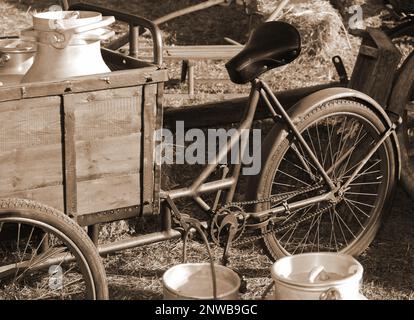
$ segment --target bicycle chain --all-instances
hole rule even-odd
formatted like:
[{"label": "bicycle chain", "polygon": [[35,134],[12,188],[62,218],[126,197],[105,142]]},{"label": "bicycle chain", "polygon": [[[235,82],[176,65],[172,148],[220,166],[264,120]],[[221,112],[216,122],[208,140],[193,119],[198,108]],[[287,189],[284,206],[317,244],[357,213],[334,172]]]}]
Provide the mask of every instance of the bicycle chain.
[{"label": "bicycle chain", "polygon": [[[296,191],[282,195],[273,196],[268,198],[250,201],[239,202],[235,202],[229,203],[220,209],[220,211],[226,208],[233,206],[243,207],[247,205],[252,205],[270,202],[283,202],[302,194],[303,194],[320,189],[324,185],[320,183],[313,186],[306,187]],[[266,232],[262,232],[260,235],[248,237],[243,239],[244,240],[237,241],[232,244],[234,246],[238,246],[257,241],[262,239],[268,235],[277,232],[281,232],[301,223],[313,218],[327,211],[336,204],[332,203],[324,208],[318,210],[312,214],[310,214],[305,217],[280,228],[270,230]]]},{"label": "bicycle chain", "polygon": [[335,205],[333,202],[332,204],[313,213],[305,217],[280,228],[274,229],[268,230],[270,231],[263,232],[259,235],[255,236],[247,237],[242,240],[233,243],[232,245],[235,246],[239,246],[260,240],[266,237],[267,235],[284,231],[293,227],[301,223],[314,218],[315,217],[320,215],[327,211]]},{"label": "bicycle chain", "polygon": [[299,190],[284,194],[285,195],[278,195],[263,199],[249,201],[237,202],[233,202],[225,204],[220,210],[222,210],[226,208],[227,207],[235,206],[242,207],[249,205],[261,204],[263,203],[272,202],[276,203],[278,202],[282,202],[295,197],[299,195],[311,192],[317,190],[323,186],[324,185],[320,183],[315,185],[300,189]]}]

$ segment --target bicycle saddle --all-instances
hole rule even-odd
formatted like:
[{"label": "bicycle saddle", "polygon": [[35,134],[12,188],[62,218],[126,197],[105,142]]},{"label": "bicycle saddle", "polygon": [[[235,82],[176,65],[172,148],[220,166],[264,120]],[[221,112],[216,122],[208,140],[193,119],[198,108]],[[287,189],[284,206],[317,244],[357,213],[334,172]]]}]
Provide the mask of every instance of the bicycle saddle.
[{"label": "bicycle saddle", "polygon": [[244,48],[234,57],[226,63],[226,67],[232,81],[238,84],[244,84],[255,79],[266,71],[285,65],[293,61],[299,56],[301,49],[301,39],[298,30],[293,26],[284,22],[272,21],[264,23],[254,30]]}]

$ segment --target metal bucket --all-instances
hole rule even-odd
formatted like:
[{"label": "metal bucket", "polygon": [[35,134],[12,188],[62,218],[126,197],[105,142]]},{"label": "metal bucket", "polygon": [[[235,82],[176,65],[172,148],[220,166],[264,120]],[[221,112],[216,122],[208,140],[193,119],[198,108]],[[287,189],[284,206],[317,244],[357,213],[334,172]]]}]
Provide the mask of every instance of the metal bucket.
[{"label": "metal bucket", "polygon": [[272,276],[275,282],[274,298],[277,300],[367,300],[360,292],[363,274],[363,268],[361,264],[351,256],[343,255],[332,253],[312,253],[286,257],[281,259],[274,264],[272,268]]},{"label": "metal bucket", "polygon": [[[198,220],[189,218],[186,222],[188,226],[183,239],[183,264],[178,265],[171,268],[164,273],[163,278],[164,300],[239,300],[239,291],[241,284],[240,278],[236,272],[224,266],[214,264],[213,258],[208,240]],[[196,230],[202,238],[208,252],[210,263],[187,263],[187,243],[190,232],[193,228]]]},{"label": "metal bucket", "polygon": [[[187,263],[175,266],[165,272],[163,276],[164,300],[210,300],[214,299],[211,267],[210,263]],[[222,300],[235,300],[239,299],[239,290],[241,283],[239,276],[232,270],[226,267],[219,265],[214,265],[217,284],[217,299]]]}]

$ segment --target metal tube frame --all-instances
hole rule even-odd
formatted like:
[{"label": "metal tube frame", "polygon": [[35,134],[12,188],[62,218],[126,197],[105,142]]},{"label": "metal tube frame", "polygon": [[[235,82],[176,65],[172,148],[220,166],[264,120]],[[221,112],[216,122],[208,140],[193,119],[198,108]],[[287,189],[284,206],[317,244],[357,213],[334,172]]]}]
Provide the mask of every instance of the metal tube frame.
[{"label": "metal tube frame", "polygon": [[[241,156],[246,148],[248,141],[243,141],[242,136],[242,130],[251,130],[260,97],[264,100],[268,109],[275,120],[284,122],[297,141],[303,148],[319,172],[329,189],[325,194],[289,204],[288,208],[297,210],[322,201],[330,201],[335,198],[335,193],[339,191],[321,164],[312,150],[298,130],[290,117],[266,83],[256,78],[252,83],[252,87],[247,106],[244,115],[235,135],[233,135],[227,145],[220,150],[212,163],[207,165],[199,176],[189,187],[163,192],[164,198],[168,197],[172,200],[184,198],[190,198],[206,212],[213,212],[212,208],[203,201],[201,195],[218,191],[227,191],[226,204],[233,201],[241,170]],[[226,177],[220,180],[210,182],[206,182],[210,176],[238,143],[242,144],[241,145],[237,163],[233,165],[230,177]],[[256,219],[267,217],[271,215],[285,213],[288,207],[284,205],[262,212],[248,213],[249,217]],[[330,172],[335,168],[330,168]],[[308,173],[313,176],[312,172]]]}]

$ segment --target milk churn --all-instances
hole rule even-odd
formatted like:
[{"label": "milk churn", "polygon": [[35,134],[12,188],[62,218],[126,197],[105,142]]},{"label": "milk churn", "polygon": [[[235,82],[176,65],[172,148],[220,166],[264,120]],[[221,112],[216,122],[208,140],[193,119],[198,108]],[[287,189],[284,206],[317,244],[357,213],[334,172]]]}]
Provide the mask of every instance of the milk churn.
[{"label": "milk churn", "polygon": [[108,39],[114,35],[114,32],[104,28],[115,22],[114,17],[102,17],[101,13],[85,11],[63,11],[59,12],[53,11],[34,15],[33,20],[33,29],[24,30],[21,34],[22,38],[37,42],[37,52],[33,64],[22,80],[23,83],[39,81],[47,81],[64,79],[71,77],[105,73],[110,72],[101,55],[101,41]]},{"label": "milk churn", "polygon": [[6,38],[4,39],[0,39],[0,85],[11,85],[19,83],[32,64],[36,49],[36,43],[33,42],[23,41],[17,38]]},{"label": "milk churn", "polygon": [[274,298],[277,300],[367,300],[360,292],[363,274],[363,268],[361,264],[351,256],[344,255],[333,253],[312,253],[293,256],[288,256],[277,261],[272,268],[272,274],[275,284]]}]

